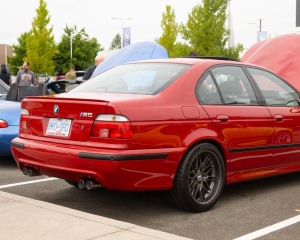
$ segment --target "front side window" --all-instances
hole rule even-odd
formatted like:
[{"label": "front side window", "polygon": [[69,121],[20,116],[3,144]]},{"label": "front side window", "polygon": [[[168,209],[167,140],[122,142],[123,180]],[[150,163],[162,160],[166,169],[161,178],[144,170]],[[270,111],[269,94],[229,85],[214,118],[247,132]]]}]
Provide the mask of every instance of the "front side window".
[{"label": "front side window", "polygon": [[115,67],[100,74],[80,85],[71,91],[80,92],[98,92],[121,93],[146,94],[154,94],[165,88],[167,86],[177,78],[190,67],[190,65],[184,64],[162,63],[135,63],[131,64],[126,64]]},{"label": "front side window", "polygon": [[260,69],[252,68],[248,67],[247,69],[252,76],[254,80],[258,86],[263,96],[265,101],[268,106],[299,106],[299,97],[298,93],[287,84],[275,75],[269,72]]}]

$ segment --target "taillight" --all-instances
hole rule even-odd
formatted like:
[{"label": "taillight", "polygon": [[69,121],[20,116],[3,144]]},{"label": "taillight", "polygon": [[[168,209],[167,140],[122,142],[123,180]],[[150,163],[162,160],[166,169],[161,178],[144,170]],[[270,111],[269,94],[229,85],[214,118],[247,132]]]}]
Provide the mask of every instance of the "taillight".
[{"label": "taillight", "polygon": [[21,109],[20,116],[20,127],[19,132],[22,133],[30,133],[30,124],[29,113],[27,109]]},{"label": "taillight", "polygon": [[0,120],[0,128],[7,128],[8,126],[7,122],[1,119]]},{"label": "taillight", "polygon": [[91,134],[92,137],[105,138],[113,138],[124,139],[128,139],[133,137],[133,133],[132,126],[129,120],[125,117],[120,115],[108,114],[101,114],[96,117],[93,126]]}]

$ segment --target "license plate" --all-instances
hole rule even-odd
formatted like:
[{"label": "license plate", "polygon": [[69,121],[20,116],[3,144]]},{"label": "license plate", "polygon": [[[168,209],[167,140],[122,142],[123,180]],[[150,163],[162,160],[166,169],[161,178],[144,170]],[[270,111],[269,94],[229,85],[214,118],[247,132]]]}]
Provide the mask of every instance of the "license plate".
[{"label": "license plate", "polygon": [[71,121],[70,119],[64,119],[54,118],[50,118],[49,121],[46,133],[46,135],[52,136],[67,137],[69,134],[70,129]]}]

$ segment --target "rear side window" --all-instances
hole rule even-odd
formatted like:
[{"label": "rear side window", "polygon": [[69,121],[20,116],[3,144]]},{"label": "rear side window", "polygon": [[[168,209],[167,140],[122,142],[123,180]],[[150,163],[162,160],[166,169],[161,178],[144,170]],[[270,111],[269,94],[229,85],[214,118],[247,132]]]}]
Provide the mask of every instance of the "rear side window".
[{"label": "rear side window", "polygon": [[121,93],[146,94],[154,94],[165,88],[167,86],[177,78],[191,66],[186,64],[154,63],[135,63],[133,64],[127,64],[118,66],[111,69],[98,75],[84,83],[80,85],[72,91],[81,92],[98,92]]},{"label": "rear side window", "polygon": [[298,93],[287,84],[275,75],[269,72],[259,69],[249,67],[248,70],[251,75],[258,86],[263,96],[265,101],[268,106],[299,106],[299,97]]},{"label": "rear side window", "polygon": [[221,104],[221,103],[229,105],[258,105],[258,103],[254,92],[249,80],[240,66],[218,66],[210,70],[210,75],[204,76],[200,85],[199,90],[199,96],[201,104]]}]

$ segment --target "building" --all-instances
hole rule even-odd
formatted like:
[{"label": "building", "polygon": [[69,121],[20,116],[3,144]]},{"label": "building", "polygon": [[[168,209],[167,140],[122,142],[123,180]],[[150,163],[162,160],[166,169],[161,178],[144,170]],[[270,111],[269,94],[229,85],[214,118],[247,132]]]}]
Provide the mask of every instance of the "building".
[{"label": "building", "polygon": [[0,65],[5,64],[7,65],[8,63],[8,57],[12,57],[13,55],[13,50],[12,46],[11,46],[7,44],[0,44]]}]

